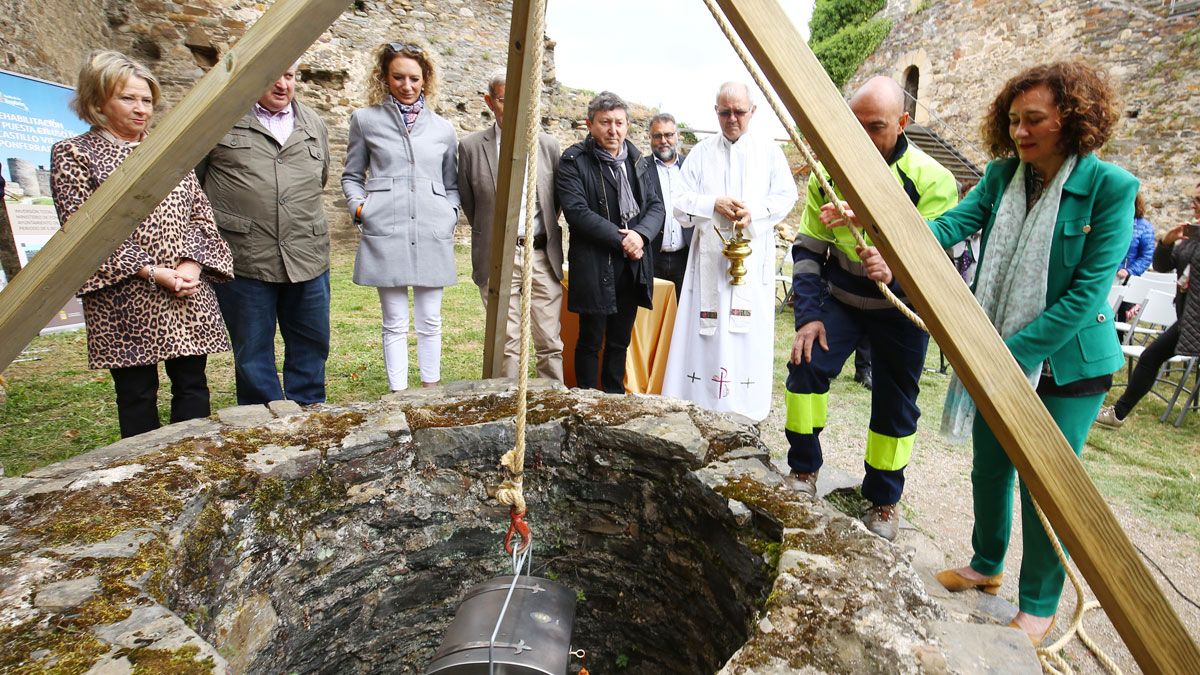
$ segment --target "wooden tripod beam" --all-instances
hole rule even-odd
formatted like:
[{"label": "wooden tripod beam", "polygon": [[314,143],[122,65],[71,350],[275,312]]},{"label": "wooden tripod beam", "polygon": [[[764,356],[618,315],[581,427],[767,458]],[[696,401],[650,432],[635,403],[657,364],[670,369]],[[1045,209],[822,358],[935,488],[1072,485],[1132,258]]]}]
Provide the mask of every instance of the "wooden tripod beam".
[{"label": "wooden tripod beam", "polygon": [[986,419],[1091,586],[1138,663],[1146,672],[1193,673],[1200,662],[1200,652],[1051,418],[971,293],[946,260],[942,249],[894,178],[812,53],[775,0],[717,0],[722,9],[838,185],[882,251],[939,345],[943,348]]},{"label": "wooden tripod beam", "polygon": [[348,5],[347,0],[277,0],[212,70],[204,76],[188,94],[71,218],[69,226],[55,235],[39,253],[0,294],[0,370],[7,366],[111,253],[205,155],[261,95],[268,85],[304,52]]},{"label": "wooden tripod beam", "polygon": [[[532,46],[539,37],[533,33],[538,22],[532,21],[535,12],[545,13],[545,0],[514,0],[510,30],[505,92],[505,112],[501,135],[495,198],[487,294],[487,312],[483,378],[498,377],[502,371],[505,344],[507,340],[507,319],[511,302],[517,301],[510,294],[522,192],[525,186],[522,180],[528,160],[528,149],[522,141],[534,103],[526,90],[536,63],[541,56]],[[537,86],[528,87],[537,92]]]}]

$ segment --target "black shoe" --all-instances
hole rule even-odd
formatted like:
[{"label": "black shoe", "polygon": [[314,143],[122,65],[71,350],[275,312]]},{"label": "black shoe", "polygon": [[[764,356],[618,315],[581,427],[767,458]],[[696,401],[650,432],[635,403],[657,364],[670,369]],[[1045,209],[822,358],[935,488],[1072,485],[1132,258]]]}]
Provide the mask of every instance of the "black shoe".
[{"label": "black shoe", "polygon": [[854,381],[859,383],[868,390],[872,390],[873,382],[872,371],[868,368],[856,370]]}]

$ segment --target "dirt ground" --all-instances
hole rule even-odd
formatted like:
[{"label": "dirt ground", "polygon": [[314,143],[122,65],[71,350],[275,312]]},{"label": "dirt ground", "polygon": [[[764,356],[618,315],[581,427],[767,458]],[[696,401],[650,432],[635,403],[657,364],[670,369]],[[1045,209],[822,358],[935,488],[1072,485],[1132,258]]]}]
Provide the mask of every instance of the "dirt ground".
[{"label": "dirt ground", "polygon": [[[906,474],[904,512],[911,525],[929,535],[945,553],[947,567],[969,563],[972,514],[969,475],[971,460],[970,445],[956,445],[923,427],[919,432],[912,460]],[[1200,609],[1181,597],[1167,582],[1167,576],[1190,598],[1200,603],[1200,576],[1193,573],[1200,546],[1192,537],[1158,527],[1118,502],[1109,505],[1134,544],[1163,571],[1159,573],[1150,562],[1147,566],[1193,638],[1200,641]],[[826,466],[834,467],[853,476],[861,476],[867,421],[864,412],[840,407],[835,392],[830,395],[829,424],[821,436]],[[1085,613],[1083,628],[1125,673],[1142,672],[1101,608]],[[1021,556],[1019,505],[1015,508],[1012,542],[1007,558],[1008,570],[1000,595],[1015,604],[1017,599],[1017,577]],[[771,415],[761,425],[762,436],[777,457],[785,457],[787,447],[783,432],[785,407],[779,395]],[[1072,640],[1065,649],[1066,658],[1077,673],[1102,673],[1107,672],[1078,639]],[[1052,638],[1057,639],[1068,625],[1076,605],[1075,591],[1067,581]],[[1095,600],[1084,581],[1087,600]],[[903,544],[906,536],[903,530],[896,543]]]}]

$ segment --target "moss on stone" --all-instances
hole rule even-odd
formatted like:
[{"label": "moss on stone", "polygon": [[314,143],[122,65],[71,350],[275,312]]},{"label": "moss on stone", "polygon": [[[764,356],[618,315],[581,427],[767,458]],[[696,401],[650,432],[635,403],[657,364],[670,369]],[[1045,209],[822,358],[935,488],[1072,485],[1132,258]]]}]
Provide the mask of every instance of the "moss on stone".
[{"label": "moss on stone", "polygon": [[217,498],[210,495],[204,507],[192,525],[186,531],[178,548],[179,554],[177,571],[172,580],[182,588],[189,588],[203,585],[207,581],[211,563],[211,556],[215,545],[221,538],[226,520]]},{"label": "moss on stone", "polygon": [[22,533],[35,536],[48,546],[90,544],[107,540],[129,529],[156,526],[182,512],[183,503],[178,495],[183,494],[187,486],[196,484],[194,479],[178,466],[169,466],[148,475],[143,474],[109,486],[45,493],[26,498],[18,510],[24,516],[11,518],[11,523]]},{"label": "moss on stone", "polygon": [[[53,628],[38,620],[31,620],[16,625],[0,627],[0,673],[19,675],[50,672],[73,675],[87,672],[110,648],[87,632],[76,632]],[[46,654],[33,660],[30,655],[42,651]]]},{"label": "moss on stone", "polygon": [[814,516],[807,507],[795,500],[795,493],[781,488],[775,488],[764,485],[746,476],[736,476],[725,484],[714,488],[715,492],[725,497],[739,501],[756,511],[773,518],[787,528],[799,528],[812,527],[816,521]]},{"label": "moss on stone", "polygon": [[319,470],[305,477],[291,481],[270,478],[260,481],[251,501],[251,509],[255,517],[257,527],[262,531],[290,542],[298,547],[302,547],[304,536],[324,513],[345,503],[346,485],[323,470]]},{"label": "moss on stone", "polygon": [[119,651],[117,656],[127,658],[132,665],[132,675],[208,675],[216,665],[211,655],[198,660],[199,648],[194,645],[187,645],[177,650],[160,650],[145,648],[139,648]]}]

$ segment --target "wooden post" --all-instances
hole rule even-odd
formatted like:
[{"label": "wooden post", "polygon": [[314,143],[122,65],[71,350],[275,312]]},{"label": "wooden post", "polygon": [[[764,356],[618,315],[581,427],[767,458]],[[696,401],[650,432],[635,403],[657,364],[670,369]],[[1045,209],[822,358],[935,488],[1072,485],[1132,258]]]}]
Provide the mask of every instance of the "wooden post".
[{"label": "wooden post", "polygon": [[68,227],[56,234],[22,272],[0,294],[0,370],[5,368],[108,256],[165,197],[251,106],[268,86],[336,19],[348,4],[346,0],[277,0],[148,137],[72,217]]},{"label": "wooden post", "polygon": [[[483,378],[498,377],[502,371],[505,344],[507,340],[507,320],[510,302],[520,301],[510,295],[522,192],[525,187],[523,180],[528,158],[528,148],[524,147],[524,134],[535,101],[530,100],[528,88],[537,92],[537,83],[529,82],[536,60],[542,56],[532,47],[540,36],[532,34],[536,26],[542,24],[531,20],[534,11],[544,12],[545,0],[514,0],[509,41],[505,94],[505,111],[498,164],[491,255],[487,295],[487,312]],[[540,120],[531,120],[535,124],[540,124]]]},{"label": "wooden post", "polygon": [[1058,429],[976,301],[951,266],[922,218],[901,190],[829,78],[775,0],[717,0],[722,9],[811,144],[883,253],[939,345],[943,348],[989,424],[1093,589],[1137,662],[1146,672],[1193,673],[1200,662],[1200,652]]}]

